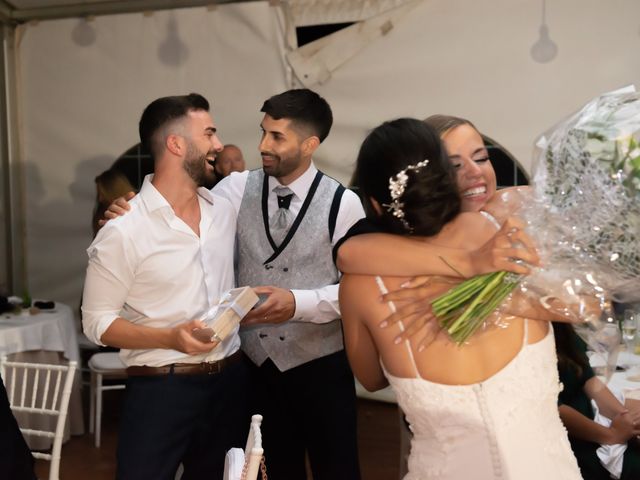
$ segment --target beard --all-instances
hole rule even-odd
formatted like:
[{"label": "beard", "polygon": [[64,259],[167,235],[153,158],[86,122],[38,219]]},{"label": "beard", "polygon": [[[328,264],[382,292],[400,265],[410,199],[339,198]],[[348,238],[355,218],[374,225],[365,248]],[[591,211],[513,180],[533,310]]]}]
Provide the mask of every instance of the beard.
[{"label": "beard", "polygon": [[211,188],[215,183],[215,174],[207,168],[208,161],[206,156],[215,155],[215,151],[212,150],[205,153],[201,153],[196,146],[188,139],[187,154],[185,160],[183,163],[183,168],[198,187],[202,187]]},{"label": "beard", "polygon": [[270,165],[265,165],[263,160],[263,170],[266,175],[278,178],[284,177],[288,175],[298,168],[301,162],[301,158],[300,151],[298,151],[285,157],[268,152],[262,151],[260,155],[270,157],[272,164]]}]

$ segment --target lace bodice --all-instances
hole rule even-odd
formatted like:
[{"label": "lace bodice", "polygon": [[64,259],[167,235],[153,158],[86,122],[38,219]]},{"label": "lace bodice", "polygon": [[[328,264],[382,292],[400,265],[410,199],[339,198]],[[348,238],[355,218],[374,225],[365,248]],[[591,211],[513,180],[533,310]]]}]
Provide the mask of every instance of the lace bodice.
[{"label": "lace bodice", "polygon": [[560,387],[557,370],[554,340],[551,328],[544,339],[534,344],[527,344],[527,324],[521,350],[505,367],[485,381],[470,385],[443,385],[420,378],[414,363],[415,378],[401,378],[385,373],[409,422],[413,435],[408,473],[404,480],[502,479],[519,480],[572,480],[581,478],[578,467],[569,445],[566,431],[559,418],[557,400]]}]

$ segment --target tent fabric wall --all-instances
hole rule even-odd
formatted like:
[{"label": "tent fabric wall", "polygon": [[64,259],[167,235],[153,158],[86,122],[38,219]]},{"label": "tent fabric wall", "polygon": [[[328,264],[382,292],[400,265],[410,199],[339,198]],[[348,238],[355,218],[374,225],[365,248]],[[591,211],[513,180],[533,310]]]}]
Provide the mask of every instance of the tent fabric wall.
[{"label": "tent fabric wall", "polygon": [[[343,2],[313,2],[313,6],[300,2],[263,1],[204,8],[99,17],[90,23],[96,30],[95,44],[84,47],[72,43],[72,32],[80,20],[56,20],[26,26],[20,49],[22,79],[21,102],[27,198],[28,279],[33,295],[78,303],[86,259],[84,251],[90,240],[90,219],[94,192],[93,177],[136,141],[136,122],[143,107],[155,97],[197,90],[211,99],[223,141],[240,144],[251,167],[258,166],[259,108],[264,99],[294,85],[285,54],[296,47],[286,35],[294,25],[361,19],[359,15],[331,9]],[[402,116],[424,117],[437,112],[469,117],[487,134],[501,143],[528,169],[534,138],[541,132],[597,94],[630,83],[640,84],[640,27],[640,1],[565,0],[547,3],[546,17],[552,39],[559,45],[558,55],[550,64],[534,63],[529,50],[538,37],[542,8],[540,0],[417,0],[411,12],[396,20],[385,34],[366,39],[352,57],[337,66],[323,82],[311,85],[333,106],[335,122],[331,135],[319,149],[315,162],[329,174],[346,182],[350,177],[359,145],[368,130],[385,120]],[[369,5],[369,13],[383,13],[411,2],[356,2],[352,5]],[[336,34],[322,42],[333,42],[338,50],[348,36]],[[284,11],[295,6],[301,10],[295,20]],[[185,57],[171,55],[176,40]]]},{"label": "tent fabric wall", "polygon": [[[553,40],[560,46],[555,61],[545,64],[535,63],[528,52],[537,39],[541,13],[541,2],[526,0],[492,0],[486,3],[467,0],[423,0],[386,34],[372,41],[355,56],[333,72],[329,81],[312,87],[330,99],[335,111],[336,124],[324,151],[334,166],[333,174],[341,178],[348,178],[359,143],[367,130],[387,119],[403,116],[422,118],[435,113],[447,113],[470,118],[486,133],[512,152],[527,170],[530,166],[533,141],[537,135],[599,93],[632,83],[640,84],[640,57],[636,53],[640,44],[639,25],[640,3],[633,0],[621,0],[607,4],[595,1],[569,0],[547,4],[547,20]],[[339,40],[339,32],[333,35]]]}]

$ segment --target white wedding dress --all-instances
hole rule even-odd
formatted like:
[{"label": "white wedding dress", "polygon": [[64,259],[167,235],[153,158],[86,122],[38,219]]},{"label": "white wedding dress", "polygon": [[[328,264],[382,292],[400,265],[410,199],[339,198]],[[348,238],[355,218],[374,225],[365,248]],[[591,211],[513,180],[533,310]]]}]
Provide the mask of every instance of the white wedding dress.
[{"label": "white wedding dress", "polygon": [[413,435],[407,473],[403,480],[573,480],[582,478],[558,412],[557,400],[560,389],[553,333],[551,328],[544,339],[534,344],[527,344],[527,321],[525,320],[525,333],[521,350],[505,367],[484,382],[470,385],[447,385],[435,383],[420,378],[410,349],[407,345],[416,378],[398,378],[384,371],[410,424]]}]

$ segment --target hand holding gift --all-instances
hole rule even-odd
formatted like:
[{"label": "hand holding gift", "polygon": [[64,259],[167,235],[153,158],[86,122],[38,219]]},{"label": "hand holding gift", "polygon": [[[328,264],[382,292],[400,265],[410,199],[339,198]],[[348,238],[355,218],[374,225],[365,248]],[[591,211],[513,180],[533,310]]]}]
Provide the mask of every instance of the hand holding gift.
[{"label": "hand holding gift", "polygon": [[242,322],[243,325],[264,324],[275,324],[284,322],[289,320],[294,316],[296,309],[296,305],[295,298],[291,290],[272,286],[258,286],[253,290],[263,299],[258,306],[252,310]]},{"label": "hand holding gift", "polygon": [[220,299],[219,304],[210,309],[202,320],[206,326],[205,328],[194,329],[191,334],[199,340],[205,342],[217,341],[221,342],[238,327],[239,323],[249,312],[258,301],[258,297],[251,287],[241,287],[230,290]]}]

